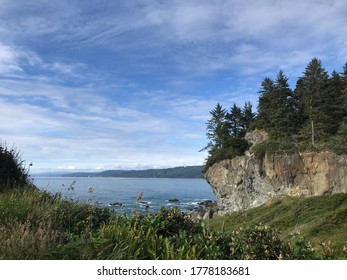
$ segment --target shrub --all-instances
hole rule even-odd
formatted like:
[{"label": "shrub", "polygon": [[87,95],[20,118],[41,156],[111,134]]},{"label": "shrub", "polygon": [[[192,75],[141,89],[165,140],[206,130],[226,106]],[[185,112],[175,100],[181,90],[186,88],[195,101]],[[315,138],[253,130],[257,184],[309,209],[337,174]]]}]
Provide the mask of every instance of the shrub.
[{"label": "shrub", "polygon": [[[311,251],[297,249],[294,251],[288,243],[281,240],[277,231],[266,226],[259,225],[230,232],[213,230],[207,227],[201,222],[194,221],[184,213],[180,212],[177,208],[169,209],[162,208],[157,214],[145,215],[136,215],[131,217],[123,216],[112,222],[101,227],[99,234],[89,246],[88,252],[94,252],[94,258],[109,259],[175,259],[179,260],[186,259],[241,259],[291,259],[295,256],[303,258],[308,258],[314,256]],[[309,247],[302,241],[301,246]]]},{"label": "shrub", "polygon": [[281,240],[277,231],[266,226],[261,225],[257,225],[251,228],[242,229],[238,234],[240,239],[244,245],[241,248],[243,252],[243,259],[271,260],[282,259],[289,259],[291,256],[291,250],[289,245]]},{"label": "shrub", "polygon": [[208,168],[214,164],[223,160],[230,159],[235,158],[233,157],[244,155],[245,151],[249,148],[249,144],[246,139],[234,138],[230,138],[228,142],[226,146],[226,147],[219,149],[212,150],[205,164],[203,172],[206,172]]},{"label": "shrub", "polygon": [[20,153],[15,148],[9,149],[7,148],[5,143],[0,143],[0,191],[3,190],[12,188],[18,185],[25,186],[32,186],[32,183],[30,179],[28,174],[29,170],[24,166],[24,162],[21,158]]},{"label": "shrub", "polygon": [[34,189],[19,188],[0,194],[0,259],[136,259],[159,260],[231,259],[319,259],[323,258],[301,239],[297,238],[292,245],[280,239],[278,231],[267,226],[257,225],[230,232],[213,230],[202,222],[193,220],[187,213],[182,212],[177,208],[168,209],[163,207],[157,213],[145,215],[135,212],[130,216],[124,215],[118,216],[110,210],[93,205],[88,205],[62,199],[60,195],[54,195]]},{"label": "shrub", "polygon": [[295,153],[297,149],[293,141],[284,139],[269,139],[255,145],[252,147],[252,151],[254,154],[256,159],[261,160],[264,158],[265,154],[273,155],[276,154],[281,154],[285,153],[287,154],[291,154]]}]

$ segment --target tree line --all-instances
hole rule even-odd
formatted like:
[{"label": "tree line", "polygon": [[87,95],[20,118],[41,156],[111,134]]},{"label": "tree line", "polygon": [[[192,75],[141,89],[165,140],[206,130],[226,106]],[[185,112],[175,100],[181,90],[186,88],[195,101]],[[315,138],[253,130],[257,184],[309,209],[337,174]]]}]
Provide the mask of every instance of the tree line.
[{"label": "tree line", "polygon": [[249,148],[249,144],[245,139],[246,131],[257,129],[265,130],[269,136],[265,149],[274,151],[279,150],[332,150],[338,153],[347,154],[347,62],[343,68],[343,72],[339,73],[335,70],[329,75],[318,58],[313,58],[306,67],[302,76],[298,78],[294,91],[290,88],[287,77],[281,69],[274,80],[268,76],[262,81],[259,93],[257,112],[253,112],[251,103],[247,101],[242,109],[235,104],[228,111],[218,103],[210,113],[211,117],[207,122],[207,137],[209,141],[204,150],[208,151],[207,167],[217,161],[241,155]]}]

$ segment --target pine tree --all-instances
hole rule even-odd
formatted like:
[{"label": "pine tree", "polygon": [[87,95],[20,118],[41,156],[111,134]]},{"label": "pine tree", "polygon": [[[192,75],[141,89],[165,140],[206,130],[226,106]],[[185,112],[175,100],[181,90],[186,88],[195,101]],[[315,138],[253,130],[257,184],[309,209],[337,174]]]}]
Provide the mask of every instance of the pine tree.
[{"label": "pine tree", "polygon": [[281,138],[293,135],[297,132],[298,122],[298,101],[295,97],[294,93],[290,88],[288,82],[288,78],[284,74],[282,70],[280,70],[277,76],[275,83],[275,87],[272,104],[273,103],[272,117],[271,122],[273,131],[277,138]]},{"label": "pine tree", "polygon": [[343,67],[344,71],[342,74],[342,92],[343,106],[345,110],[344,111],[344,115],[347,116],[347,61]]},{"label": "pine tree", "polygon": [[322,104],[321,109],[324,114],[324,119],[325,123],[323,131],[324,131],[325,135],[330,136],[336,134],[339,126],[343,119],[346,113],[346,109],[344,105],[343,86],[343,80],[341,76],[335,71],[333,71],[331,77],[328,82],[326,94],[322,98]]},{"label": "pine tree", "polygon": [[281,69],[278,74],[275,82],[269,78],[265,79],[262,84],[262,89],[258,92],[262,93],[259,99],[259,108],[258,123],[275,138],[282,138],[296,133],[298,125],[298,101],[292,90],[290,88],[288,84],[288,79]]},{"label": "pine tree", "polygon": [[244,108],[242,109],[235,104],[232,106],[229,113],[227,113],[226,118],[227,125],[229,130],[229,134],[231,138],[237,138],[241,139],[244,138],[248,128],[249,128],[250,124],[254,121],[255,115],[252,110],[252,106],[250,102],[245,102]]},{"label": "pine tree", "polygon": [[344,71],[342,74],[341,80],[342,88],[341,93],[341,97],[342,101],[341,102],[343,110],[342,112],[343,114],[343,118],[341,122],[339,124],[339,128],[337,134],[335,138],[337,140],[337,144],[339,152],[346,154],[347,154],[347,63],[345,63],[344,68],[343,66]]},{"label": "pine tree", "polygon": [[227,111],[218,103],[216,106],[210,113],[212,116],[210,120],[206,123],[207,127],[207,132],[206,134],[208,139],[210,140],[206,147],[201,150],[208,150],[209,153],[211,153],[215,150],[224,148],[225,147],[229,137],[228,129],[227,125],[226,120]]},{"label": "pine tree", "polygon": [[327,71],[321,66],[321,62],[318,58],[313,58],[306,68],[303,77],[301,77],[301,87],[300,92],[303,109],[303,113],[304,113],[308,121],[303,129],[303,134],[310,137],[312,145],[315,146],[316,140],[320,139],[324,136],[325,114],[324,110],[322,110],[322,106],[324,101],[324,96],[327,92],[328,76]]},{"label": "pine tree", "polygon": [[263,81],[261,85],[262,86],[260,90],[258,91],[260,95],[258,103],[258,111],[257,126],[260,128],[267,129],[271,127],[270,123],[271,117],[272,97],[273,99],[274,89],[275,87],[274,82],[271,78],[267,77],[263,80]]},{"label": "pine tree", "polygon": [[242,132],[244,128],[243,125],[243,115],[241,109],[234,103],[233,107],[231,107],[230,112],[226,116],[227,125],[229,130],[230,137],[234,138],[238,138]]},{"label": "pine tree", "polygon": [[246,131],[246,130],[250,128],[250,126],[253,122],[255,119],[255,115],[257,115],[253,112],[251,103],[249,102],[245,102],[245,103],[242,114],[242,125],[244,129],[244,135]]}]

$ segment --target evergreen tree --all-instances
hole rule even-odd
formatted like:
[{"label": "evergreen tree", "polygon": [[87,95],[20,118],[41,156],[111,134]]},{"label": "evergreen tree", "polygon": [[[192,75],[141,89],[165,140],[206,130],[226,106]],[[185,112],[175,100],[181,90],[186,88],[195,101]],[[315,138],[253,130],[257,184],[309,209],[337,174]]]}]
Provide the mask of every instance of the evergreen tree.
[{"label": "evergreen tree", "polygon": [[208,139],[210,140],[207,146],[201,150],[208,150],[210,154],[211,153],[215,150],[217,149],[221,149],[225,147],[228,140],[229,135],[228,128],[226,121],[226,119],[227,111],[218,103],[215,108],[211,111],[210,112],[211,116],[212,116],[210,120],[206,123],[207,127],[207,132],[206,134]]},{"label": "evergreen tree", "polygon": [[324,114],[324,121],[325,123],[323,131],[324,131],[325,135],[331,136],[337,133],[339,126],[343,119],[346,113],[346,109],[344,105],[343,86],[343,80],[341,76],[335,71],[333,71],[331,77],[328,82],[326,94],[322,98],[322,104],[321,109]]},{"label": "evergreen tree", "polygon": [[339,125],[339,128],[337,134],[335,138],[337,141],[336,145],[337,144],[339,152],[346,154],[347,154],[347,63],[345,63],[344,67],[344,71],[342,74],[341,82],[342,86],[341,95],[342,102],[341,102],[343,110],[343,118]]},{"label": "evergreen tree", "polygon": [[231,106],[230,112],[226,116],[227,125],[229,130],[230,137],[234,138],[238,138],[244,129],[243,124],[243,116],[242,112],[240,108],[236,106],[235,102],[232,108]]},{"label": "evergreen tree", "polygon": [[271,78],[267,77],[266,77],[263,81],[261,85],[262,86],[259,92],[260,95],[258,103],[258,111],[257,126],[260,128],[267,129],[271,127],[270,122],[271,119],[272,101],[273,96],[275,87],[274,82]]},{"label": "evergreen tree", "polygon": [[229,135],[225,148],[222,152],[224,153],[223,158],[226,154],[231,158],[236,156],[243,155],[245,151],[248,147],[248,142],[244,138],[246,131],[245,116],[245,112],[240,109],[235,103],[231,108],[230,111],[226,116],[226,121],[228,129]]},{"label": "evergreen tree", "polygon": [[277,138],[281,138],[289,136],[297,133],[298,123],[298,101],[295,97],[294,93],[290,88],[288,82],[288,78],[284,74],[282,70],[280,70],[277,76],[275,83],[275,87],[273,96],[272,107],[272,116],[271,120],[272,130],[273,134],[275,134]]},{"label": "evergreen tree", "polygon": [[298,100],[288,84],[288,79],[281,69],[278,74],[275,82],[269,78],[265,79],[262,84],[262,89],[258,92],[262,93],[259,99],[259,107],[258,124],[270,133],[273,138],[282,138],[296,133],[298,125]]},{"label": "evergreen tree", "polygon": [[250,102],[245,102],[244,109],[243,107],[242,120],[242,125],[246,133],[247,128],[248,129],[255,119],[255,114],[252,109],[252,106]]},{"label": "evergreen tree", "polygon": [[237,138],[241,139],[244,138],[248,128],[249,128],[250,124],[254,121],[255,115],[252,110],[252,106],[250,102],[245,102],[245,104],[243,110],[234,103],[234,104],[231,108],[229,113],[227,113],[226,118],[227,125],[229,130],[229,134],[231,138]]},{"label": "evergreen tree", "polygon": [[298,147],[305,147],[308,141],[318,148],[329,148],[339,153],[347,153],[347,62],[344,66],[344,72],[340,74],[333,70],[330,78],[319,59],[315,58],[309,62],[302,76],[298,80],[294,91],[290,89],[287,78],[280,69],[275,81],[268,77],[263,80],[259,91],[258,114],[256,118],[250,103],[246,102],[243,109],[234,104],[228,113],[219,103],[210,113],[212,117],[207,123],[207,136],[210,141],[203,150],[208,149],[209,155],[206,165],[207,167],[218,161],[241,155],[249,148],[249,144],[245,139],[245,135],[250,126],[266,130],[269,134],[269,141],[258,150],[276,152],[280,150],[293,151]]},{"label": "evergreen tree", "polygon": [[301,85],[300,92],[302,104],[303,112],[308,120],[303,129],[303,134],[310,137],[312,145],[315,146],[315,140],[320,139],[324,136],[324,129],[326,117],[326,112],[322,110],[322,106],[324,101],[324,96],[327,92],[328,76],[327,71],[321,66],[321,62],[318,58],[313,58],[306,68],[303,77],[301,77]]},{"label": "evergreen tree", "polygon": [[241,110],[235,103],[231,108],[229,113],[218,103],[214,109],[209,113],[213,116],[211,118],[207,123],[207,136],[210,141],[208,145],[202,150],[208,150],[209,154],[205,168],[219,161],[232,158],[236,156],[243,155],[245,151],[250,147],[247,141],[244,137],[249,124],[253,121],[254,117],[251,104],[248,101],[245,105],[244,110]]},{"label": "evergreen tree", "polygon": [[301,94],[304,90],[304,83],[302,78],[299,78],[297,81],[296,86],[293,92],[294,99],[297,100],[298,108],[297,114],[298,118],[298,130],[301,130],[304,124],[308,122],[307,114],[306,116],[304,113],[304,108],[302,98],[302,94]]},{"label": "evergreen tree", "polygon": [[347,61],[343,67],[344,71],[342,74],[342,90],[343,106],[345,110],[344,111],[344,115],[347,116]]}]

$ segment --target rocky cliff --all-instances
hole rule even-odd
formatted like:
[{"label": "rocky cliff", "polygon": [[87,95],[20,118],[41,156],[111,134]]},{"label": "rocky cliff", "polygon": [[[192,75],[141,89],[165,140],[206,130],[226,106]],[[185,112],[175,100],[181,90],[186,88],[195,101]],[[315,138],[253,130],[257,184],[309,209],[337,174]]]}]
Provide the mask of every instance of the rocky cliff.
[{"label": "rocky cliff", "polygon": [[[229,160],[225,160],[210,166],[205,174],[206,181],[210,184],[215,195],[219,214],[223,214],[250,208],[258,206],[274,198],[288,195],[293,196],[312,196],[344,192],[347,193],[347,155],[340,156],[326,150],[325,152],[309,152],[298,154],[267,155],[261,160],[256,159],[252,153],[246,151],[246,155],[233,158]],[[258,134],[248,135],[248,140],[253,143],[261,142],[267,136],[257,133]]]}]

